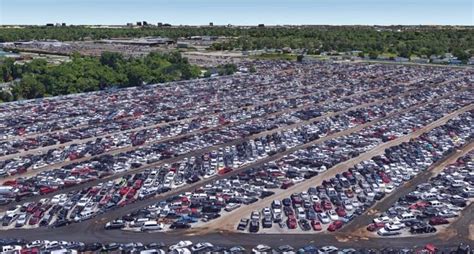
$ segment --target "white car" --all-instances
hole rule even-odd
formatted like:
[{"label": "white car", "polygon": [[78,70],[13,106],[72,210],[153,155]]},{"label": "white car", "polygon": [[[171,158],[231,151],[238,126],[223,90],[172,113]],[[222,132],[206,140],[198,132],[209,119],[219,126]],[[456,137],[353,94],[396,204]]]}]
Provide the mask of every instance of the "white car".
[{"label": "white car", "polygon": [[13,217],[20,212],[21,207],[22,206],[18,205],[17,206],[9,208],[6,212],[6,215],[9,217]]},{"label": "white car", "polygon": [[336,253],[338,250],[338,248],[334,246],[325,246],[323,247],[318,250],[318,254],[323,254]]},{"label": "white car", "polygon": [[23,213],[19,215],[16,221],[15,227],[24,227],[22,226],[26,225],[28,217],[26,213]]},{"label": "white car", "polygon": [[402,223],[390,223],[385,225],[385,229],[388,231],[398,231],[405,227],[406,226]]},{"label": "white car", "polygon": [[261,244],[257,245],[254,249],[253,247],[252,252],[254,254],[257,254],[270,253],[272,249],[268,246],[263,244]]},{"label": "white car", "polygon": [[345,210],[350,211],[351,211],[355,208],[354,207],[351,201],[349,200],[345,200],[347,201],[344,201],[343,205],[345,209]]},{"label": "white car", "polygon": [[339,217],[335,211],[331,210],[329,210],[328,212],[327,210],[327,214],[332,221],[334,221],[339,220]]},{"label": "white car", "polygon": [[141,231],[149,231],[162,230],[164,228],[164,224],[162,223],[157,223],[157,221],[145,221],[141,228]]},{"label": "white car", "polygon": [[214,247],[214,245],[210,243],[206,242],[202,242],[204,243],[198,243],[191,247],[191,250],[193,253],[205,250],[206,249]]},{"label": "white car", "polygon": [[321,222],[321,223],[326,224],[330,223],[331,220],[330,219],[326,213],[318,213],[318,217]]},{"label": "white car", "polygon": [[272,214],[270,208],[266,207],[262,209],[262,213],[264,218],[271,218],[272,216]]},{"label": "white car", "polygon": [[26,248],[31,249],[29,248],[42,247],[46,244],[50,242],[48,241],[40,240],[36,240],[31,242],[27,244],[26,243]]},{"label": "white car", "polygon": [[388,194],[392,192],[393,192],[394,188],[395,189],[393,185],[386,185],[385,188],[385,190],[384,190],[386,194]]},{"label": "white car", "polygon": [[174,250],[180,249],[188,247],[192,245],[192,242],[188,240],[184,240],[186,241],[181,241],[174,245],[171,245],[169,248],[170,252],[172,250]]},{"label": "white car", "polygon": [[390,217],[386,216],[382,216],[384,217],[380,217],[373,219],[374,224],[375,223],[388,223],[392,221]]}]

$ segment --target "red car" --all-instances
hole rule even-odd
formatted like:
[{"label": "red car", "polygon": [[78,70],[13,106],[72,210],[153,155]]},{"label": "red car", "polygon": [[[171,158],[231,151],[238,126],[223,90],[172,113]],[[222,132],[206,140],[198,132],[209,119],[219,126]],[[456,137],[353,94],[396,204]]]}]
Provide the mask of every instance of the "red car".
[{"label": "red car", "polygon": [[39,207],[38,205],[34,203],[31,203],[27,206],[26,211],[27,213],[32,214],[36,212],[36,209],[37,211]]},{"label": "red car", "polygon": [[353,198],[354,196],[354,194],[352,190],[348,189],[345,191],[346,196],[349,198]]},{"label": "red car", "polygon": [[41,219],[43,217],[44,213],[42,210],[38,209],[33,215],[33,217],[38,217],[36,218]]},{"label": "red car", "polygon": [[111,195],[108,195],[108,194],[104,196],[103,197],[100,201],[99,204],[99,206],[103,206],[107,204],[111,199]]},{"label": "red car", "polygon": [[3,185],[4,186],[13,186],[17,185],[17,181],[15,180],[8,180],[4,182]]},{"label": "red car", "polygon": [[366,229],[371,232],[373,232],[379,229],[379,228],[383,228],[385,225],[385,223],[380,222],[378,223],[373,223],[368,225]]},{"label": "red car", "polygon": [[37,254],[41,253],[39,249],[40,248],[38,248],[34,247],[36,248],[32,248],[26,249],[28,248],[23,248],[20,252],[20,254]]},{"label": "red car", "polygon": [[134,189],[130,189],[126,196],[127,199],[131,199],[135,196],[136,192],[136,190]]},{"label": "red car", "polygon": [[29,225],[35,225],[39,222],[40,218],[36,217],[32,216],[34,217],[31,217],[29,221]]},{"label": "red car", "polygon": [[321,231],[322,229],[321,223],[319,221],[313,220],[311,221],[311,225],[313,229],[313,230],[317,231]]},{"label": "red car", "polygon": [[232,171],[232,168],[228,167],[223,167],[225,168],[220,169],[218,172],[219,175],[223,175]]},{"label": "red car", "polygon": [[296,229],[297,225],[297,222],[295,218],[293,217],[289,217],[287,221],[287,225],[289,229]]},{"label": "red car", "polygon": [[343,222],[338,220],[339,221],[335,221],[330,224],[328,228],[328,231],[333,232],[339,229],[343,226]]},{"label": "red car", "polygon": [[449,224],[449,222],[446,218],[440,217],[433,217],[429,220],[429,224],[432,225],[438,225]]},{"label": "red car", "polygon": [[321,204],[319,202],[315,202],[313,206],[313,210],[314,209],[316,213],[322,213],[323,211]]},{"label": "red car", "polygon": [[321,204],[323,207],[323,209],[327,211],[327,210],[331,210],[332,209],[332,205],[330,201],[326,200],[323,200],[321,203]]},{"label": "red car", "polygon": [[40,190],[40,194],[43,195],[51,193],[56,191],[57,189],[58,188],[46,187],[41,187]]},{"label": "red car", "polygon": [[119,192],[120,195],[123,196],[127,194],[129,192],[130,188],[126,187],[122,187]]},{"label": "red car", "polygon": [[139,179],[137,180],[136,180],[133,186],[134,189],[137,190],[141,188],[143,183],[143,181]]},{"label": "red car", "polygon": [[287,180],[283,182],[281,186],[281,189],[287,189],[295,184],[291,181],[289,180]]},{"label": "red car", "polygon": [[338,216],[341,217],[345,217],[347,213],[346,212],[344,208],[339,206],[335,209],[335,210]]}]

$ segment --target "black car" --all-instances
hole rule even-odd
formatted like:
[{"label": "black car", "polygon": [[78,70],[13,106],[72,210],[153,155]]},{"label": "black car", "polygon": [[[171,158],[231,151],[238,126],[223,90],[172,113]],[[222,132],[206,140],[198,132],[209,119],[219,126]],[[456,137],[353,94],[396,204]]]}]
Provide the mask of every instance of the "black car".
[{"label": "black car", "polygon": [[52,227],[55,228],[65,226],[69,224],[68,220],[64,219],[60,219],[62,220],[58,220],[54,223],[53,223]]},{"label": "black car", "polygon": [[199,181],[201,179],[196,175],[191,176],[190,178],[188,178],[186,182],[189,184],[194,183]]},{"label": "black car", "polygon": [[108,252],[118,250],[120,247],[121,246],[117,243],[108,243],[110,244],[106,244],[102,247],[102,251]]},{"label": "black car", "polygon": [[170,225],[170,229],[188,229],[192,226],[187,223],[181,222],[174,222]]},{"label": "black car", "polygon": [[300,228],[304,231],[308,231],[311,230],[311,227],[307,220],[303,219],[301,219],[299,220],[299,224]]},{"label": "black car", "polygon": [[287,207],[288,207],[292,205],[291,199],[287,198],[286,198],[282,200],[282,204]]},{"label": "black car", "polygon": [[259,221],[255,220],[252,220],[250,223],[249,232],[253,233],[257,233],[258,232],[260,228],[260,224]]},{"label": "black car", "polygon": [[242,218],[239,223],[237,227],[237,230],[244,231],[247,227],[249,223],[250,220],[246,218]]},{"label": "black car", "polygon": [[262,219],[262,227],[265,228],[271,228],[272,226],[272,220],[267,218],[263,218],[265,219]]},{"label": "black car", "polygon": [[204,214],[202,220],[205,222],[218,218],[221,216],[219,213],[206,213],[208,214]]}]

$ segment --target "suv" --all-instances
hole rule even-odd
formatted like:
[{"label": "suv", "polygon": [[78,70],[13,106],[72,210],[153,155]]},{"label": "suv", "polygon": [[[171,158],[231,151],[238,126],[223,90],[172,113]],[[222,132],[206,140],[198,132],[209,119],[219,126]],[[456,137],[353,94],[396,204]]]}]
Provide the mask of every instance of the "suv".
[{"label": "suv", "polygon": [[257,220],[252,220],[250,223],[249,232],[253,233],[257,233],[258,232],[260,228],[259,221]]},{"label": "suv", "polygon": [[111,222],[109,222],[107,223],[104,228],[107,230],[117,229],[121,229],[126,226],[125,225],[125,224],[123,220],[115,220]]}]

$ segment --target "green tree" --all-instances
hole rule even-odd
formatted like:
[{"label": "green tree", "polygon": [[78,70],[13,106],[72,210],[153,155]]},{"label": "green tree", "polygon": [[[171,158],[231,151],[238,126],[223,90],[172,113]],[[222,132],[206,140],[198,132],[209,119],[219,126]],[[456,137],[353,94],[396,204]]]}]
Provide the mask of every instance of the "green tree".
[{"label": "green tree", "polygon": [[100,59],[101,64],[104,65],[108,66],[115,69],[120,64],[123,62],[123,58],[122,54],[116,52],[112,52],[104,51],[106,52],[102,52]]},{"label": "green tree", "polygon": [[378,52],[374,51],[370,51],[368,55],[370,59],[377,59],[378,55]]},{"label": "green tree", "polygon": [[46,91],[44,85],[37,80],[34,75],[28,74],[22,78],[21,82],[18,85],[14,85],[19,87],[18,90],[19,94],[16,96],[20,98],[30,99],[43,97]]}]

